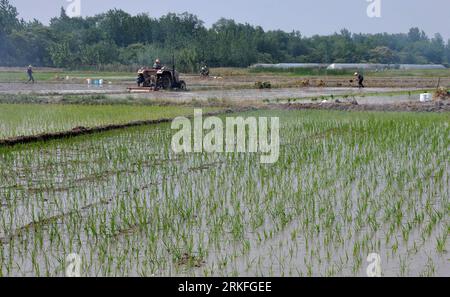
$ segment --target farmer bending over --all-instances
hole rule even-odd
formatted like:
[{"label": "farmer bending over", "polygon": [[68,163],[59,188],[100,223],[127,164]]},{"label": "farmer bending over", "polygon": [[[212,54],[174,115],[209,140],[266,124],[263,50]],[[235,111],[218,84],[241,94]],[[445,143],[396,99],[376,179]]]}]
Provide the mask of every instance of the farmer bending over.
[{"label": "farmer bending over", "polygon": [[357,72],[353,75],[357,77],[358,81],[358,87],[360,88],[364,88],[364,87],[363,83],[364,79],[363,75]]}]

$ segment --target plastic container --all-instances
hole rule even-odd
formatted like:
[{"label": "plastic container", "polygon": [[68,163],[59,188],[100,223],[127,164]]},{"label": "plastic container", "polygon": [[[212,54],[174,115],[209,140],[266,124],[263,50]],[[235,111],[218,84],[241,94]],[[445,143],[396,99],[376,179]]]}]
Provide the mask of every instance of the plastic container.
[{"label": "plastic container", "polygon": [[420,102],[428,102],[432,100],[432,97],[430,93],[423,93],[421,94],[420,95]]}]

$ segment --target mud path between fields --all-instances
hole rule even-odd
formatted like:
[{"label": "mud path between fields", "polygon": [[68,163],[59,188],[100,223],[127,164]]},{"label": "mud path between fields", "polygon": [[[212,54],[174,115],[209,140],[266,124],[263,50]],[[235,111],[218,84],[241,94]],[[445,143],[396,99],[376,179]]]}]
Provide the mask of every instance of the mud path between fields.
[{"label": "mud path between fields", "polygon": [[[182,79],[186,81],[188,88],[194,91],[211,90],[255,89],[258,82],[270,82],[273,88],[291,88],[314,87],[352,87],[356,86],[354,77],[345,75],[343,76],[296,76],[268,74],[259,74],[211,76],[210,78],[202,78],[196,75],[183,74]],[[39,93],[43,94],[48,93],[62,94],[77,93],[105,93],[126,92],[126,87],[135,86],[134,74],[130,72],[129,76],[118,79],[118,77],[113,78],[103,77],[104,83],[102,86],[88,85],[85,78],[81,77],[73,77],[67,81],[53,80],[43,81],[39,81],[35,84],[26,84],[25,81],[0,81],[0,93],[24,94],[31,93]],[[441,78],[438,76],[394,76],[379,77],[368,74],[365,81],[366,87],[373,88],[435,88],[439,82],[443,86],[450,86],[450,78],[443,74]]]},{"label": "mud path between fields", "polygon": [[126,88],[131,85],[120,84],[103,86],[103,87],[78,84],[63,84],[45,83],[33,85],[26,85],[14,83],[0,83],[0,98],[3,103],[63,103],[72,101],[73,97],[84,96],[94,103],[108,99],[112,101],[120,99],[143,100],[141,99],[154,100],[170,100],[179,102],[196,100],[205,101],[212,99],[223,99],[236,101],[251,100],[266,100],[296,98],[307,98],[334,95],[337,96],[345,95],[362,96],[372,93],[380,93],[417,91],[423,89],[419,85],[406,87],[368,87],[364,89],[359,89],[354,86],[344,86],[340,87],[332,86],[319,87],[309,86],[305,87],[291,86],[286,86],[274,87],[270,89],[258,89],[252,86],[242,87],[235,87],[226,85],[222,86],[216,85],[203,90],[204,86],[193,87],[188,91],[184,92],[176,91],[153,91],[147,92],[129,93]]},{"label": "mud path between fields", "polygon": [[[0,103],[65,104],[97,104],[101,105],[122,104],[163,105],[176,104],[189,104],[200,105],[209,104],[232,108],[243,104],[252,105],[256,104],[293,102],[316,103],[328,99],[340,99],[353,98],[362,104],[386,104],[419,101],[419,93],[426,91],[422,88],[432,84],[399,84],[395,87],[387,87],[383,85],[369,86],[363,90],[347,85],[339,87],[327,84],[323,87],[315,87],[314,85],[302,86],[295,85],[290,87],[282,85],[269,89],[256,89],[251,84],[246,86],[235,86],[227,80],[237,80],[233,78],[224,78],[228,82],[206,81],[197,82],[199,85],[191,84],[192,88],[188,92],[170,91],[163,91],[139,93],[127,93],[126,88],[130,86],[122,83],[102,86],[89,86],[85,84],[71,84],[41,83],[33,85],[14,83],[0,83]],[[243,78],[241,83],[249,81]]]}]

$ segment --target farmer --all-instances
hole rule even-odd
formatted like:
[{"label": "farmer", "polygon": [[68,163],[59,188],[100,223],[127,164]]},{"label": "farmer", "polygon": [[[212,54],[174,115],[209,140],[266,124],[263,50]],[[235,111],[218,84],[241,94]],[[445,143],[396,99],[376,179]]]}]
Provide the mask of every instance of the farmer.
[{"label": "farmer", "polygon": [[207,65],[205,64],[206,65],[202,66],[201,71],[201,75],[205,77],[209,76],[209,69]]},{"label": "farmer", "polygon": [[360,88],[364,88],[364,87],[363,83],[364,79],[363,75],[357,72],[356,71],[354,75],[358,80],[358,87]]},{"label": "farmer", "polygon": [[145,71],[144,67],[142,67],[138,70],[138,73],[137,82],[139,88],[145,81],[144,73]]},{"label": "farmer", "polygon": [[27,82],[28,83],[30,82],[35,83],[34,77],[33,76],[33,72],[32,65],[29,65],[27,69],[27,72],[29,79]]},{"label": "farmer", "polygon": [[162,65],[160,60],[158,59],[156,59],[154,65],[153,64],[153,69],[158,69],[158,70],[162,68]]}]

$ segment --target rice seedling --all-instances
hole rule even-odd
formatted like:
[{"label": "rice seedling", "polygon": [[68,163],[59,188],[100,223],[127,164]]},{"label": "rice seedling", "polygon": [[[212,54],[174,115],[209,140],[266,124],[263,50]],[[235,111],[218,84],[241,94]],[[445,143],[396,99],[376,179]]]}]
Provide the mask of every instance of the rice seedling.
[{"label": "rice seedling", "polygon": [[[313,112],[269,110],[244,112],[242,116],[277,116],[281,118],[280,153],[279,161],[272,165],[260,164],[258,154],[221,153],[175,154],[170,147],[172,132],[169,124],[136,127],[65,139],[0,148],[0,276],[23,275],[60,276],[65,273],[67,255],[74,253],[80,255],[82,276],[230,276],[234,275],[287,276],[320,276],[366,275],[366,255],[375,252],[381,255],[383,275],[449,275],[446,261],[448,246],[449,172],[448,168],[449,118],[446,114]],[[16,125],[16,131],[31,131]],[[171,115],[186,112],[167,110]]]},{"label": "rice seedling", "polygon": [[[34,135],[44,133],[58,132],[70,130],[77,127],[93,127],[105,125],[120,124],[124,124],[135,121],[148,120],[154,120],[164,118],[172,118],[183,115],[189,115],[193,112],[191,107],[175,106],[168,107],[156,106],[122,105],[94,105],[32,104],[0,104],[0,140],[12,137]],[[218,110],[218,108],[207,108],[208,111]]]}]

